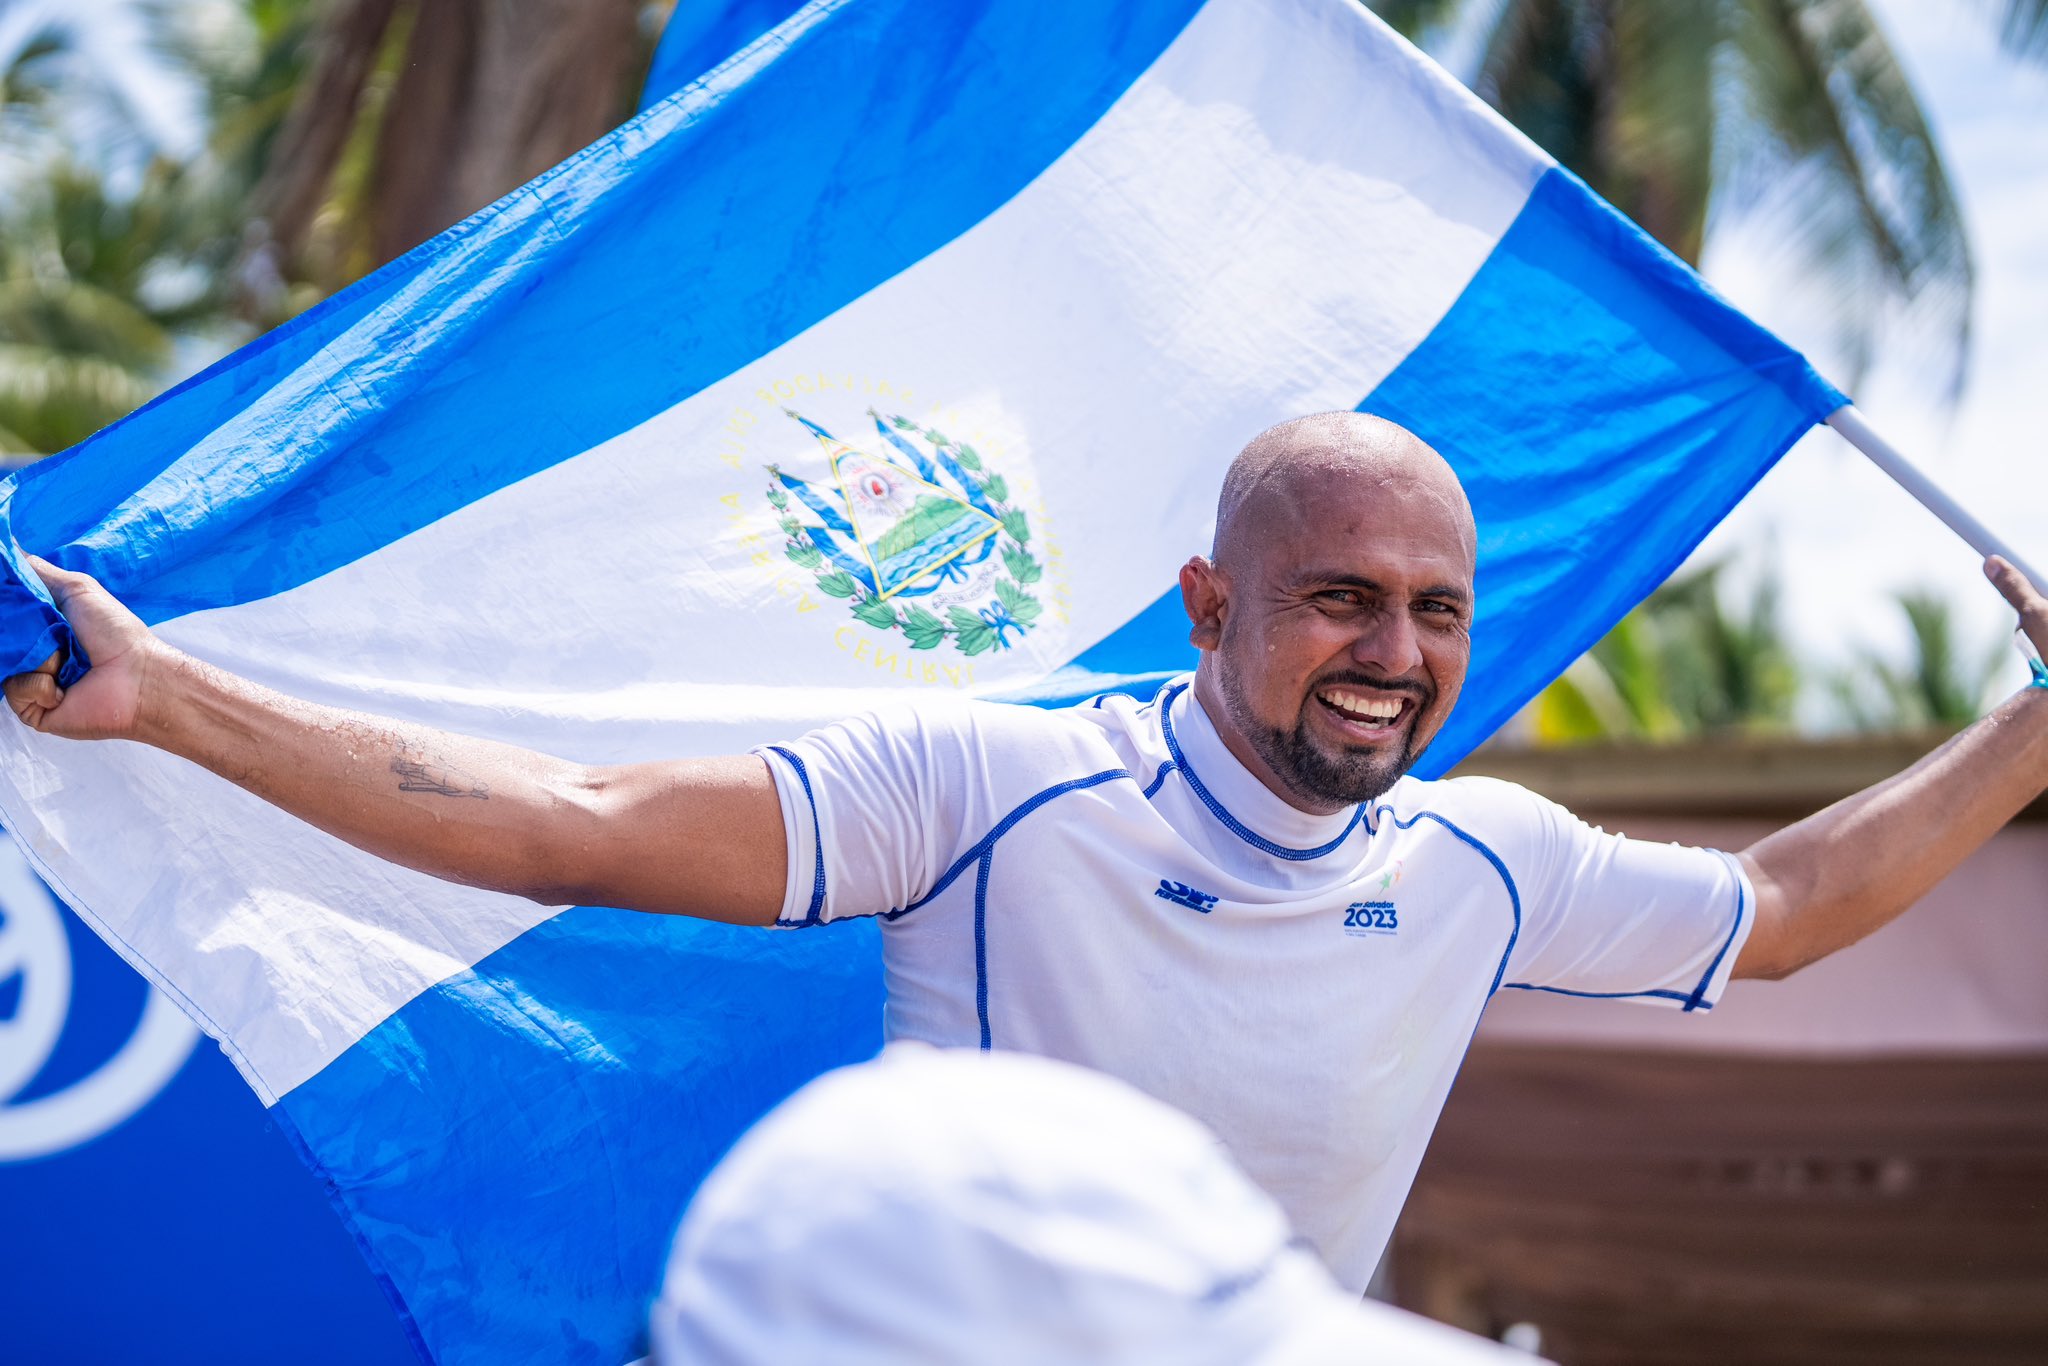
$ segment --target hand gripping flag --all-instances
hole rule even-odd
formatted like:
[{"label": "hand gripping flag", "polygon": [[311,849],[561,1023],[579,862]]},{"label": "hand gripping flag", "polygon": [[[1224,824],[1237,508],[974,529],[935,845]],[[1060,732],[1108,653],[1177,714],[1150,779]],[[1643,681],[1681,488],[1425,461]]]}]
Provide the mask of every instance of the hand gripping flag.
[{"label": "hand gripping flag", "polygon": [[[1355,406],[1399,420],[1449,456],[1469,488],[1481,532],[1475,659],[1459,710],[1427,760],[1439,772],[1519,706],[1671,570],[1838,394],[1351,0],[816,1],[595,146],[84,444],[0,484],[12,577],[0,602],[0,652],[24,669],[65,638],[20,551],[96,574],[180,648],[289,693],[602,762],[736,751],[894,697],[957,694],[1050,700],[1148,680],[1189,662],[1173,576],[1207,541],[1221,469],[1246,437],[1284,416]],[[871,925],[779,933],[533,903],[438,882],[361,855],[192,766],[135,744],[67,744],[9,724],[0,735],[0,814],[53,886],[217,1039],[326,1185],[427,1358],[444,1363],[604,1363],[632,1356],[665,1239],[694,1182],[747,1122],[807,1077],[878,1046],[881,984]]]}]

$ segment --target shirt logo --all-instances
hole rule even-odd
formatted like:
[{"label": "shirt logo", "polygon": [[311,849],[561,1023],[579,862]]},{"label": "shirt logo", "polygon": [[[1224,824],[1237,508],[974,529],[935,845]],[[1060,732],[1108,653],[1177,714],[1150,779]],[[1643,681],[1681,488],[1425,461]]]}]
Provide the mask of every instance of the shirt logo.
[{"label": "shirt logo", "polygon": [[1205,914],[1209,913],[1219,900],[1219,896],[1199,891],[1185,884],[1162,878],[1153,895]]},{"label": "shirt logo", "polygon": [[1399,930],[1397,905],[1390,901],[1354,902],[1345,909],[1344,932],[1352,937],[1371,934],[1392,935]]}]

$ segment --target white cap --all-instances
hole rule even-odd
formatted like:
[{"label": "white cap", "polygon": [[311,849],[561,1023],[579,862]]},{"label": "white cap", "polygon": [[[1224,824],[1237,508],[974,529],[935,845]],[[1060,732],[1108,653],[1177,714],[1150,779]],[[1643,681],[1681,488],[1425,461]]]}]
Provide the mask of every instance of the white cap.
[{"label": "white cap", "polygon": [[1236,1168],[1213,1135],[1187,1116],[1113,1079],[1043,1058],[895,1045],[875,1061],[814,1080],[749,1132],[700,1188],[677,1235],[650,1331],[660,1366],[887,1366],[1083,1362],[1114,1366],[1317,1366],[1339,1362],[1528,1363],[1530,1358],[1395,1310],[1357,1304],[1294,1239],[1280,1208]]}]

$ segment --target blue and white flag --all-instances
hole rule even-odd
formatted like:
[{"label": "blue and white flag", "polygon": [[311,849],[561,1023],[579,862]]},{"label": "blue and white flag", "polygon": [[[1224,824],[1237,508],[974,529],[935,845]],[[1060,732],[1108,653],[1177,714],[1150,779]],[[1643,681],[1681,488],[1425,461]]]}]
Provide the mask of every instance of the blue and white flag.
[{"label": "blue and white flag", "polygon": [[[0,599],[0,652],[22,669],[64,635],[19,566],[23,548],[98,576],[177,647],[291,694],[603,762],[739,751],[895,697],[952,694],[1049,700],[1154,678],[1190,662],[1174,574],[1208,540],[1221,470],[1250,434],[1289,415],[1357,406],[1404,423],[1451,459],[1469,488],[1481,534],[1475,657],[1459,709],[1427,760],[1439,772],[1498,725],[1664,577],[1839,394],[1352,0],[817,1],[583,153],[79,447],[0,484],[14,580]],[[54,888],[215,1037],[319,1174],[427,1357],[442,1363],[603,1363],[629,1359],[675,1215],[705,1169],[745,1124],[807,1077],[878,1046],[881,984],[872,925],[777,933],[530,902],[421,877],[355,851],[188,764],[134,744],[75,744],[0,727],[0,814]]]}]

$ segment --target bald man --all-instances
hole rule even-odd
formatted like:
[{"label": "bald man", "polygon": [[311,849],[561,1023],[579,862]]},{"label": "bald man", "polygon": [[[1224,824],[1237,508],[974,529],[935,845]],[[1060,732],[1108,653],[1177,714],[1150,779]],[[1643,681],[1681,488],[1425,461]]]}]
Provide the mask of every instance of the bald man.
[{"label": "bald man", "polygon": [[[55,736],[137,739],[187,758],[370,853],[446,878],[557,904],[600,904],[786,928],[882,917],[889,1037],[1045,1054],[1114,1074],[1205,1121],[1281,1204],[1344,1285],[1360,1289],[1375,1266],[1483,1006],[1503,986],[1709,1010],[1731,975],[1781,976],[1863,936],[1903,910],[2048,784],[2048,692],[2031,687],[1905,773],[1734,854],[1606,836],[1535,794],[1488,778],[1425,782],[1404,776],[1455,705],[1470,656],[1476,533],[1458,481],[1436,453],[1392,423],[1344,412],[1290,421],[1255,438],[1226,475],[1212,556],[1190,558],[1180,578],[1200,667],[1146,702],[1107,696],[1062,712],[990,704],[926,705],[863,716],[745,756],[601,768],[300,702],[223,673],[166,647],[90,579],[38,565],[94,665],[67,693],[46,670],[6,681],[18,717]],[[2001,561],[1986,566],[2038,646],[2048,646],[2048,603]]]}]

